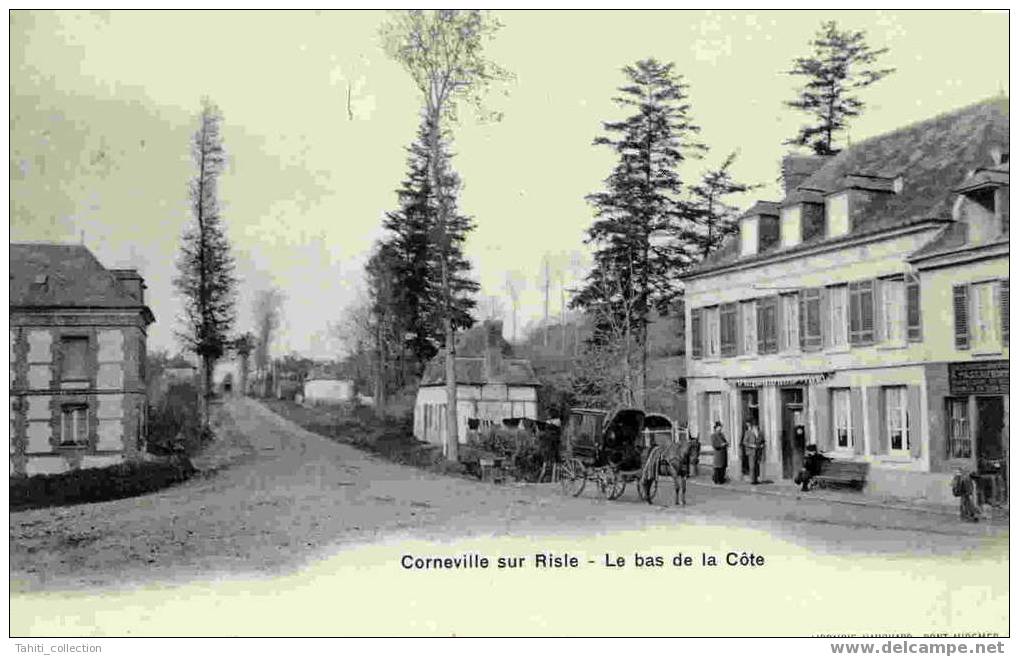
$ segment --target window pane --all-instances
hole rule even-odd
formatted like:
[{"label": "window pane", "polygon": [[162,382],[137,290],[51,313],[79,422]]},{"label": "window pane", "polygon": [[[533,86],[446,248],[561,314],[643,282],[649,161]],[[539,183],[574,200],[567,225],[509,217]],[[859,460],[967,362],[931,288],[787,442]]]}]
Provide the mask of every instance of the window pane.
[{"label": "window pane", "polygon": [[74,337],[61,339],[62,356],[63,360],[62,369],[62,379],[66,380],[73,379],[87,379],[86,360],[88,345],[88,339],[81,337]]},{"label": "window pane", "polygon": [[75,411],[76,428],[75,435],[75,443],[84,443],[88,441],[88,436],[87,417],[88,419],[87,409],[81,408]]}]

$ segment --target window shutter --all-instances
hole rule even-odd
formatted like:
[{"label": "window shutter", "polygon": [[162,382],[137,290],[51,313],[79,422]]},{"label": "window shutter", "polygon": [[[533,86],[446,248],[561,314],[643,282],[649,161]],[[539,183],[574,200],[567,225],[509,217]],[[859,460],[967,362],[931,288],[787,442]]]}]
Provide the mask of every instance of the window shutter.
[{"label": "window shutter", "polygon": [[1000,281],[999,288],[999,296],[1001,320],[1001,328],[1002,342],[1004,346],[1008,346],[1009,342],[1009,279]]},{"label": "window shutter", "polygon": [[857,282],[848,284],[847,297],[849,332],[849,343],[854,345],[859,344],[861,317],[862,314],[860,306],[860,292]]},{"label": "window shutter", "polygon": [[778,344],[778,296],[772,296],[759,299],[758,304],[758,344],[760,353],[776,353]]},{"label": "window shutter", "polygon": [[920,285],[919,278],[915,275],[907,273],[905,281],[907,333],[907,341],[922,341],[922,325],[920,303]]},{"label": "window shutter", "polygon": [[907,390],[907,400],[906,398],[907,410],[908,436],[910,453],[912,458],[920,458],[922,454],[922,449],[920,388],[917,386],[909,386]]},{"label": "window shutter", "polygon": [[721,306],[719,310],[720,324],[720,342],[721,356],[726,357],[734,356],[736,352],[736,333],[737,305],[730,303]]},{"label": "window shutter", "polygon": [[702,349],[703,345],[702,338],[702,316],[701,309],[691,309],[691,324],[690,328],[691,340],[691,356],[694,360],[702,358]]},{"label": "window shutter", "polygon": [[781,316],[779,298],[777,295],[769,298],[768,303],[769,308],[768,321],[767,347],[769,353],[778,353],[778,340],[779,324]]},{"label": "window shutter", "polygon": [[763,354],[768,353],[767,348],[767,334],[766,319],[769,303],[769,298],[760,298],[757,304],[757,325],[758,353]]},{"label": "window shutter", "polygon": [[819,291],[820,298],[819,305],[819,317],[818,321],[819,327],[819,339],[818,344],[821,346],[830,346],[832,343],[830,321],[831,323],[830,294],[829,288],[821,288]]},{"label": "window shutter", "polygon": [[969,337],[968,312],[968,306],[969,302],[968,285],[955,285],[953,289],[954,328],[955,348],[959,350],[964,350],[969,349],[970,343]]},{"label": "window shutter", "polygon": [[880,386],[873,386],[867,388],[868,404],[868,418],[872,448],[872,453],[879,454],[888,454],[890,442],[887,432],[887,418],[884,391]]},{"label": "window shutter", "polygon": [[857,454],[864,454],[864,431],[863,433],[864,420],[862,400],[862,392],[860,388],[852,388],[850,391],[851,433],[854,451]]},{"label": "window shutter", "polygon": [[884,323],[885,315],[885,296],[888,292],[889,286],[884,285],[882,280],[875,280],[871,282],[872,284],[871,292],[872,304],[872,323],[871,342],[883,342],[889,339]]},{"label": "window shutter", "polygon": [[862,344],[872,344],[875,339],[875,282],[872,280],[860,282],[860,340]]},{"label": "window shutter", "polygon": [[831,400],[831,389],[818,386],[811,391],[811,401],[814,405],[815,411],[815,435],[806,437],[809,445],[811,438],[821,451],[830,451],[835,445],[832,423]]}]

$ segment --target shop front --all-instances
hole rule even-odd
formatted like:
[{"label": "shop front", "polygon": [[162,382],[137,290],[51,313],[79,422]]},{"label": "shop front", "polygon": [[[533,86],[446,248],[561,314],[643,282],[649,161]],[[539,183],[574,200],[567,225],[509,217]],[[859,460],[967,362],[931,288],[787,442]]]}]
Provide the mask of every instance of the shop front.
[{"label": "shop front", "polygon": [[932,447],[932,469],[946,473],[960,468],[977,473],[989,501],[999,502],[1007,499],[1009,440],[1009,360],[997,360],[933,364],[928,366],[929,396],[931,401],[932,435],[937,438]]}]

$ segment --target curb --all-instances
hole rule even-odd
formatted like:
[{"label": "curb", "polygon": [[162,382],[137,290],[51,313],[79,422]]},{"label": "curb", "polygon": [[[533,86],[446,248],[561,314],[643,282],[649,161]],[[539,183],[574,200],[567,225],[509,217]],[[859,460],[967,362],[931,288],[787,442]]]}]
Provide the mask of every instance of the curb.
[{"label": "curb", "polygon": [[[725,490],[750,495],[761,495],[818,501],[824,501],[857,506],[881,508],[894,510],[913,511],[939,515],[955,516],[959,512],[952,507],[930,507],[914,505],[885,503],[869,500],[865,501],[822,497],[808,497],[803,495],[759,488],[753,489],[745,489],[741,487],[729,487]],[[689,484],[710,488],[720,488],[720,486],[712,483],[702,482],[689,479]]]}]

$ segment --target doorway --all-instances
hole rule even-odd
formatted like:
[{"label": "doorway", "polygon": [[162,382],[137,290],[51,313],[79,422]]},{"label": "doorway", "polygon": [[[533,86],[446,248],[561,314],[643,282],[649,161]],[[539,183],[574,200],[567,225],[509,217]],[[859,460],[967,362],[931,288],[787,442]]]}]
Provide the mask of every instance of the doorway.
[{"label": "doorway", "polygon": [[[734,440],[737,441],[737,445],[741,445],[743,433],[745,432],[746,423],[751,422],[757,426],[760,427],[759,400],[759,390],[743,390],[740,395],[741,421],[740,427],[738,428],[739,434],[734,436]],[[748,457],[744,449],[740,446],[738,450],[740,459],[741,473],[744,476],[749,476],[750,472],[750,466]]]},{"label": "doorway", "polygon": [[781,410],[781,450],[782,478],[791,479],[802,466],[803,451],[806,443],[805,434],[804,392],[803,388],[784,388],[780,390]]},{"label": "doorway", "polygon": [[977,466],[980,477],[982,498],[996,504],[1007,501],[1008,480],[1007,475],[1007,447],[1003,441],[1004,418],[1004,405],[1002,397],[976,397],[976,438]]}]

